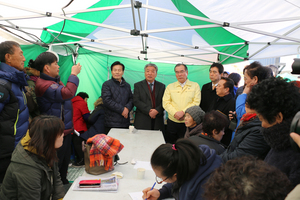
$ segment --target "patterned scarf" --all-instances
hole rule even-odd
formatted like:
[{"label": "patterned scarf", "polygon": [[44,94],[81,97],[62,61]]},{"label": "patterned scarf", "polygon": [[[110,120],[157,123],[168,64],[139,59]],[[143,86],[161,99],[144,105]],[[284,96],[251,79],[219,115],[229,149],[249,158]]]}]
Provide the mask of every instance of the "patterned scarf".
[{"label": "patterned scarf", "polygon": [[98,134],[93,137],[88,139],[86,143],[91,143],[92,145],[90,152],[90,167],[99,166],[104,166],[106,171],[110,171],[114,169],[113,162],[113,156],[114,156],[122,150],[124,146],[120,143],[120,141],[104,134]]}]

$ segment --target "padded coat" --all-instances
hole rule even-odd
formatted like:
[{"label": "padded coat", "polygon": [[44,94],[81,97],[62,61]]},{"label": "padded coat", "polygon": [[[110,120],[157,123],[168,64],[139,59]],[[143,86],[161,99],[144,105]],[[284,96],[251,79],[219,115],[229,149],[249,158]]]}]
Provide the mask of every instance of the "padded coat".
[{"label": "padded coat", "polygon": [[104,82],[102,86],[102,94],[101,96],[103,100],[103,103],[105,107],[105,126],[108,127],[113,127],[117,128],[120,127],[124,128],[129,126],[130,124],[130,116],[128,112],[128,117],[127,119],[122,116],[122,113],[125,106],[129,111],[130,112],[132,110],[133,106],[133,96],[132,94],[130,85],[126,82],[124,78],[122,76],[122,80],[121,83],[112,77],[110,80]]}]

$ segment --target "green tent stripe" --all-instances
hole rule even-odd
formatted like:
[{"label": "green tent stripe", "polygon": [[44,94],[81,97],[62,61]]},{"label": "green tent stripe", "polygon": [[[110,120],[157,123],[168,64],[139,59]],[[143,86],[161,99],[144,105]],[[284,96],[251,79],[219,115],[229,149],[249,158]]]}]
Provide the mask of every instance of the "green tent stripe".
[{"label": "green tent stripe", "polygon": [[[83,37],[85,37],[95,30],[97,26],[90,25],[77,22],[71,21],[66,20],[65,26],[63,32],[66,33]],[[82,19],[85,20],[99,23],[103,23],[107,18],[114,10],[107,10],[103,11],[82,13],[79,13],[73,16],[72,18]],[[113,0],[105,1],[103,0],[98,2],[89,8],[95,8],[120,5],[119,4],[123,1],[121,0]],[[53,38],[53,36],[46,31],[43,31],[42,35],[41,36],[42,40],[46,43],[48,43],[52,42]],[[68,36],[63,35],[59,35],[59,39],[64,42],[71,42],[80,40],[80,39]],[[63,21],[60,22],[55,24],[48,27],[47,28],[51,30],[55,30],[60,32],[63,26]],[[53,33],[54,36],[58,35],[57,33]]]},{"label": "green tent stripe", "polygon": [[[222,27],[217,27],[215,28],[199,29],[195,29],[195,30],[208,44],[213,45],[224,44],[237,43],[241,43],[246,41],[237,36],[231,33]],[[180,12],[186,13],[201,17],[208,18],[208,17],[201,12],[186,0],[172,0],[173,3]],[[231,54],[233,53],[241,47],[244,45],[238,45],[236,46],[230,46],[216,47],[215,49],[219,51],[224,53]],[[191,26],[212,24],[212,23],[184,17]],[[248,45],[247,46],[243,48],[238,52],[235,54],[236,56],[247,57]],[[224,63],[230,63],[242,61],[240,59],[234,58],[230,57],[232,58],[227,59]],[[221,60],[227,57],[227,56],[222,55],[221,54],[220,59]]]}]

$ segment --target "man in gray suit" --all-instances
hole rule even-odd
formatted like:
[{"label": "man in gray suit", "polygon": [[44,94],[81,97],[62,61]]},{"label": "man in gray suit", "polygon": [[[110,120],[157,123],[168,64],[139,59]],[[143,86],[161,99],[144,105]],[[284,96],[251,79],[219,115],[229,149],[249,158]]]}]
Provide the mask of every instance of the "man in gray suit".
[{"label": "man in gray suit", "polygon": [[146,65],[144,69],[145,71],[145,80],[143,80],[134,84],[134,88],[133,101],[136,108],[135,118],[134,125],[136,129],[153,130],[159,130],[164,131],[164,124],[163,117],[164,113],[163,112],[164,110],[162,106],[162,98],[164,94],[165,86],[164,84],[155,80],[157,73],[158,69],[156,65],[151,63]]}]

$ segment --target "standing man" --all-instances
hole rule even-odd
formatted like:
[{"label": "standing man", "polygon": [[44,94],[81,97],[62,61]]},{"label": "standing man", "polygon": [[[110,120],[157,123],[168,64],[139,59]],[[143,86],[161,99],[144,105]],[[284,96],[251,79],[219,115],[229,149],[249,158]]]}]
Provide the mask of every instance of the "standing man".
[{"label": "standing man", "polygon": [[210,66],[209,73],[209,77],[211,81],[211,82],[208,83],[203,85],[201,92],[201,102],[200,107],[206,112],[212,110],[212,102],[214,102],[217,98],[216,91],[216,87],[221,78],[223,74],[224,68],[222,64],[218,63],[214,63]]},{"label": "standing man", "polygon": [[185,110],[190,107],[195,105],[199,106],[201,98],[200,89],[198,83],[192,82],[187,79],[188,71],[187,66],[183,64],[177,64],[174,69],[175,71],[176,77],[178,81],[173,83],[169,84],[166,89],[163,98],[163,106],[168,113],[167,127],[167,131],[165,137],[166,143],[175,143],[178,138],[183,138],[185,133],[186,129],[184,121]]},{"label": "standing man", "polygon": [[160,130],[164,133],[164,122],[163,118],[164,114],[163,112],[164,110],[162,106],[162,100],[165,88],[164,84],[155,80],[157,73],[158,69],[156,65],[151,63],[146,65],[144,69],[145,71],[145,78],[146,79],[134,84],[134,90],[133,101],[136,108],[135,118],[134,125],[136,129],[153,130]]},{"label": "standing man", "polygon": [[59,117],[64,122],[65,126],[63,145],[59,149],[57,153],[59,161],[59,169],[61,177],[63,184],[68,184],[69,182],[67,179],[67,172],[71,154],[71,145],[72,135],[70,134],[74,131],[72,118],[73,116],[73,112],[71,99],[73,98],[76,92],[79,82],[79,80],[77,76],[80,72],[81,68],[81,64],[74,65],[71,70],[71,74],[68,79],[66,86],[60,81],[58,60],[58,56],[53,53],[49,52],[43,52],[38,56],[34,62],[35,64],[35,68],[41,72],[40,76],[41,77],[37,79],[35,88],[37,99],[41,114],[53,115]]},{"label": "standing man", "polygon": [[[212,108],[213,110],[217,110],[224,114],[228,118],[229,111],[234,111],[235,109],[235,100],[232,93],[233,91],[234,83],[232,80],[228,78],[222,77],[218,84],[216,88],[216,93],[218,97],[213,104]],[[227,125],[225,128],[225,133],[221,141],[224,144],[228,146],[229,145],[231,140],[232,130],[231,131]],[[229,120],[228,123],[229,125]]]},{"label": "standing man", "polygon": [[102,86],[102,95],[103,103],[105,107],[105,134],[108,134],[111,128],[128,128],[130,124],[130,114],[129,114],[133,107],[133,97],[130,86],[125,80],[122,76],[123,76],[125,68],[123,64],[117,61],[111,65],[111,69],[112,77],[110,80],[104,82]]},{"label": "standing man", "polygon": [[25,90],[24,86],[28,85],[26,76],[23,71],[24,67],[25,58],[19,44],[13,41],[7,41],[0,43],[0,113],[0,186],[2,182],[7,168],[10,163],[11,156],[15,146],[16,146],[19,141],[25,134],[27,130],[29,123],[29,111],[27,105],[25,94]]}]

